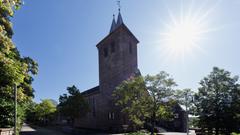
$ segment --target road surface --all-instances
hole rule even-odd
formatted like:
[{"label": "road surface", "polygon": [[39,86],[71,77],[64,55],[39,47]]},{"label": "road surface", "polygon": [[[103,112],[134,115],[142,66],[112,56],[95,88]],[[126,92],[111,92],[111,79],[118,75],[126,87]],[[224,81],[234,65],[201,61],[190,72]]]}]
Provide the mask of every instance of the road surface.
[{"label": "road surface", "polygon": [[[21,130],[21,131],[20,135],[68,135],[70,134],[65,134],[59,131],[51,129],[40,127],[34,128],[26,124],[24,124]],[[168,132],[164,133],[160,133],[160,135],[187,135],[186,133],[169,132]],[[124,135],[122,134],[91,134],[94,135]],[[189,132],[191,133],[189,135],[197,135],[193,132]],[[82,135],[84,134],[80,134],[78,135]]]},{"label": "road surface", "polygon": [[55,130],[51,130],[51,129],[36,127],[38,128],[33,128],[30,126],[26,124],[24,124],[21,130],[20,135],[66,135],[68,134],[64,134]]},{"label": "road surface", "polygon": [[[70,134],[65,134],[59,131],[53,129],[43,128],[45,127],[40,127],[34,128],[27,124],[24,124],[21,130],[20,135],[72,135]],[[93,135],[114,135],[112,134],[90,134]],[[88,135],[85,133],[80,133],[77,135]],[[116,135],[124,135],[122,134],[113,134]]]},{"label": "road surface", "polygon": [[[183,133],[171,132],[167,132],[165,133],[161,133],[161,135],[187,135],[187,133]],[[189,135],[196,135],[194,131],[190,131]]]}]

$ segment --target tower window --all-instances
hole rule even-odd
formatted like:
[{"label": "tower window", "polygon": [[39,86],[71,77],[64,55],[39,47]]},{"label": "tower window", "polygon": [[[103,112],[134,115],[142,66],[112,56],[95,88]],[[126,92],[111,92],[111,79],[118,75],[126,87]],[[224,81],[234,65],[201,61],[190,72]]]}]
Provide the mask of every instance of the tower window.
[{"label": "tower window", "polygon": [[129,43],[129,53],[132,54],[132,45],[133,44]]},{"label": "tower window", "polygon": [[108,119],[111,119],[111,113],[109,111],[108,115]]},{"label": "tower window", "polygon": [[104,57],[107,57],[108,55],[108,48],[104,48]]},{"label": "tower window", "polygon": [[96,111],[95,104],[95,100],[96,99],[92,98],[92,111],[94,118],[96,115]]},{"label": "tower window", "polygon": [[114,120],[115,119],[115,115],[114,112],[109,112],[108,115],[108,119],[110,120]]},{"label": "tower window", "polygon": [[112,42],[111,45],[111,53],[114,53],[115,51],[115,42]]}]

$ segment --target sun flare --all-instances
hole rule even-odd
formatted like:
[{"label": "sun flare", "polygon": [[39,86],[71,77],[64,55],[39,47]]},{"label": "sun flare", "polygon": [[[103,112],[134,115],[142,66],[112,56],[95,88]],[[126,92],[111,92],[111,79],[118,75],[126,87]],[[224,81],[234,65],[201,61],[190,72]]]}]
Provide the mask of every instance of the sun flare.
[{"label": "sun flare", "polygon": [[186,53],[196,47],[197,43],[201,38],[202,35],[200,34],[202,33],[200,27],[196,23],[189,21],[185,21],[176,24],[169,29],[168,33],[165,34],[165,39],[167,43],[168,49],[169,49],[174,53]]},{"label": "sun flare", "polygon": [[200,42],[204,39],[206,39],[206,33],[207,33],[213,30],[209,27],[208,22],[210,19],[210,13],[215,10],[216,5],[213,7],[206,10],[201,8],[201,9],[193,11],[192,8],[193,5],[190,5],[186,12],[183,11],[184,7],[181,7],[180,12],[176,12],[180,14],[179,15],[173,14],[171,10],[168,10],[170,20],[168,23],[164,23],[165,27],[165,31],[161,33],[161,42],[162,40],[165,47],[164,50],[166,50],[168,55],[172,58],[176,58],[177,59],[181,58],[184,59],[187,54],[193,54],[195,50],[202,51],[202,50]]}]

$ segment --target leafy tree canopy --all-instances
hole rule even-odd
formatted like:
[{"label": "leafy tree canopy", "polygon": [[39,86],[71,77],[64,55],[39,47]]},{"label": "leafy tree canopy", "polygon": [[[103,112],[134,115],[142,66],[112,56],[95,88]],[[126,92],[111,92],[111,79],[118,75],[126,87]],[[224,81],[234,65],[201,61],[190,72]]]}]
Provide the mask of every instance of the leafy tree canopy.
[{"label": "leafy tree canopy", "polygon": [[[13,124],[14,103],[13,96],[14,94],[13,87],[16,83],[18,86],[18,97],[19,107],[21,107],[27,102],[31,100],[34,95],[33,93],[34,91],[31,85],[33,80],[32,75],[36,75],[38,71],[38,64],[33,60],[29,57],[22,57],[14,44],[12,40],[13,32],[11,21],[11,17],[13,17],[14,13],[22,4],[22,0],[0,0],[0,98],[1,96],[0,103],[0,127],[5,127],[12,126]],[[25,111],[20,111],[23,113]],[[20,110],[22,109],[17,109]],[[23,116],[25,115],[20,115]]]},{"label": "leafy tree canopy", "polygon": [[62,115],[71,119],[74,124],[74,118],[78,117],[82,117],[86,115],[86,114],[89,110],[89,107],[83,96],[81,94],[78,88],[74,85],[71,87],[67,87],[68,94],[66,94],[60,95],[59,99],[59,103],[58,108],[61,114]]},{"label": "leafy tree canopy", "polygon": [[154,128],[155,122],[158,119],[167,119],[171,117],[171,108],[170,106],[174,103],[174,90],[173,88],[178,85],[174,82],[174,81],[170,76],[170,75],[163,71],[159,73],[159,74],[151,76],[152,75],[148,75],[145,77],[135,77],[123,82],[122,84],[117,87],[113,94],[113,95],[116,99],[116,105],[122,107],[122,112],[127,113],[131,121],[138,125],[141,125],[147,121],[145,120],[151,120],[152,128]]},{"label": "leafy tree canopy", "polygon": [[122,108],[122,112],[128,114],[129,119],[138,125],[143,125],[145,119],[150,117],[150,113],[147,111],[145,110],[148,110],[148,105],[151,99],[150,98],[146,89],[143,77],[137,77],[129,80],[125,81],[120,85],[117,87],[113,94],[116,100],[116,105],[120,106]]},{"label": "leafy tree canopy", "polygon": [[187,112],[193,115],[196,115],[196,108],[194,104],[194,96],[196,93],[190,89],[183,89],[181,90],[179,89],[175,91],[175,96],[177,100],[178,104],[182,105],[188,108]]},{"label": "leafy tree canopy", "polygon": [[45,99],[41,101],[42,102],[38,104],[32,101],[27,104],[26,105],[26,118],[27,122],[33,123],[36,124],[45,124],[43,125],[49,124],[51,120],[52,120],[57,109],[56,110],[56,105],[54,100],[50,99]]},{"label": "leafy tree canopy", "polygon": [[215,134],[217,135],[221,133],[224,134],[229,134],[233,131],[238,131],[240,127],[239,123],[240,105],[240,85],[236,82],[238,82],[238,76],[234,76],[232,77],[230,72],[223,69],[217,68],[219,67],[214,67],[213,70],[208,76],[203,78],[200,82],[199,92],[195,95],[195,104],[197,108],[197,112],[199,116],[200,121],[199,126],[203,129],[208,129],[209,133],[215,130]]},{"label": "leafy tree canopy", "polygon": [[39,117],[43,117],[43,118],[47,116],[48,115],[52,114],[56,111],[56,107],[54,103],[53,104],[52,100],[48,99],[44,99],[40,104],[37,104],[36,109],[36,111]]}]

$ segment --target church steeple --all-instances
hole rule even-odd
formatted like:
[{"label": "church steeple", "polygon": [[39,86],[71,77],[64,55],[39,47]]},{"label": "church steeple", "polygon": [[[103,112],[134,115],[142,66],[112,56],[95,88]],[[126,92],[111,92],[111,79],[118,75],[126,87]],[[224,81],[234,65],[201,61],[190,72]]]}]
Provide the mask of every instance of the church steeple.
[{"label": "church steeple", "polygon": [[115,15],[113,15],[113,19],[111,27],[110,32],[111,33],[116,29],[122,24],[123,24],[123,20],[121,14],[121,8],[120,1],[117,1],[118,3],[117,2],[118,6],[118,14],[117,23],[115,20]]},{"label": "church steeple", "polygon": [[122,23],[123,25],[123,20],[121,15],[120,8],[119,9],[118,18],[117,23],[117,27],[121,25]]},{"label": "church steeple", "polygon": [[123,21],[120,10],[120,5],[118,10],[117,25],[115,21],[114,16],[113,17],[112,25],[111,28],[110,33],[96,45],[98,49],[99,61],[99,88],[101,92],[105,95],[107,99],[112,99],[112,93],[118,85],[122,83],[122,82],[130,77],[135,74],[138,68],[137,55],[137,45],[139,42],[135,36],[134,35],[123,22]]},{"label": "church steeple", "polygon": [[115,15],[113,15],[112,25],[111,26],[110,33],[111,33],[116,29],[122,24],[123,24],[123,20],[120,12],[120,8],[119,11],[117,20],[117,24],[115,20]]},{"label": "church steeple", "polygon": [[116,28],[116,24],[117,26],[115,19],[115,15],[113,13],[113,18],[111,27],[110,32],[110,33],[114,31]]}]

